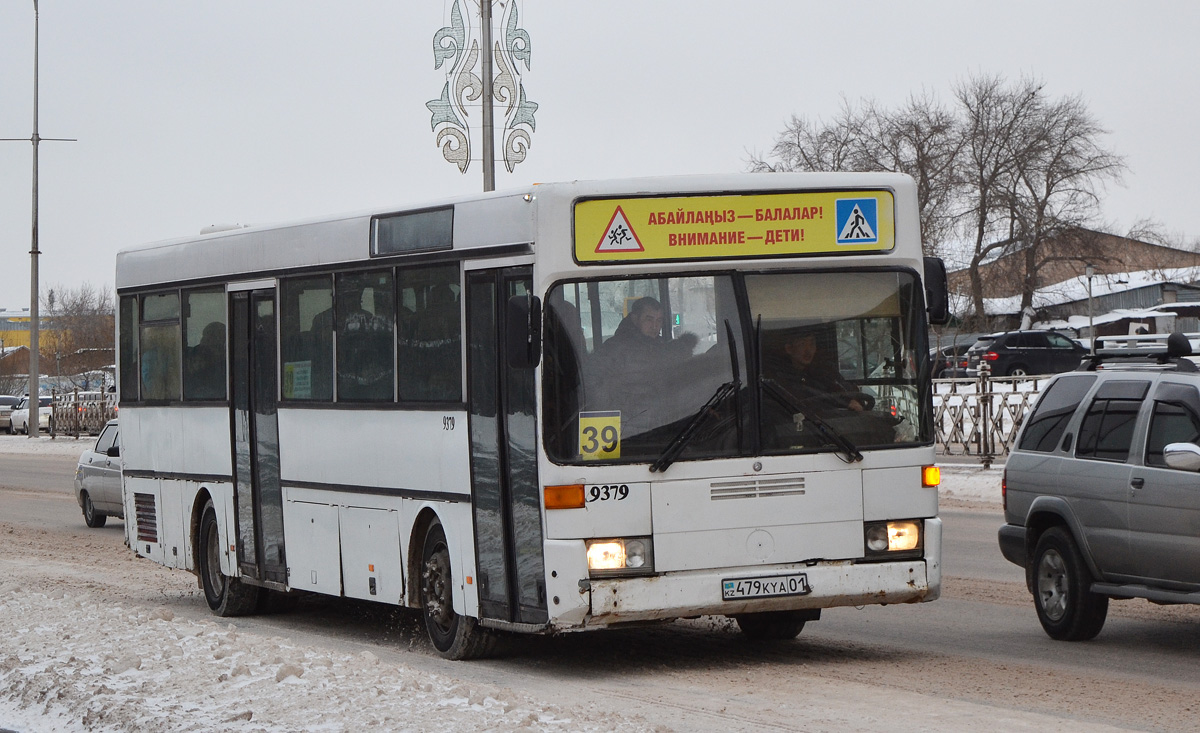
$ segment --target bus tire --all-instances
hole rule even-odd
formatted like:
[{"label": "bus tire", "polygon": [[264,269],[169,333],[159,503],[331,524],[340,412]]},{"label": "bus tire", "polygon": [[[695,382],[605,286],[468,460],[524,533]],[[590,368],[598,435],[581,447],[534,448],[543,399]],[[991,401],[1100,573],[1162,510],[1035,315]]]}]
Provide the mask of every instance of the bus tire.
[{"label": "bus tire", "polygon": [[106,523],[107,515],[96,510],[90,496],[85,492],[83,495],[83,503],[82,510],[86,525],[90,528],[100,528],[104,527]]},{"label": "bus tire", "polygon": [[1039,620],[1046,634],[1057,640],[1074,641],[1091,640],[1099,634],[1105,622],[1109,603],[1108,597],[1091,592],[1092,576],[1083,557],[1071,535],[1065,528],[1056,526],[1046,530],[1038,539],[1032,560],[1034,604]]},{"label": "bus tire", "polygon": [[221,545],[215,510],[209,501],[203,510],[199,538],[198,567],[205,598],[210,608],[216,615],[224,617],[248,615],[256,610],[261,589],[244,583],[239,579],[223,575],[220,567]]},{"label": "bus tire", "polygon": [[453,609],[453,579],[451,573],[450,554],[444,531],[440,523],[434,522],[428,529],[423,546],[419,581],[420,585],[420,603],[427,633],[433,645],[440,655],[448,659],[459,660],[471,659],[486,656],[493,650],[495,643],[495,634],[479,625],[476,619],[457,614]]},{"label": "bus tire", "polygon": [[802,631],[807,621],[819,619],[819,609],[815,613],[811,611],[780,611],[745,614],[734,617],[742,633],[749,639],[757,641],[784,641],[796,638]]}]

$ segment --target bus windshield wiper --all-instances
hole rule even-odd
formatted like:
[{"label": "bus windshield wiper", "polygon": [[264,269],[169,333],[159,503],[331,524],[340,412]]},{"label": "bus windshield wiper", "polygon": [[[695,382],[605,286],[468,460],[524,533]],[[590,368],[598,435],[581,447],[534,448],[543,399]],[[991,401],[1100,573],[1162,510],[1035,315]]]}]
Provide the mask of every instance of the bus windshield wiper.
[{"label": "bus windshield wiper", "polygon": [[741,384],[737,380],[721,384],[705,404],[687,423],[668,445],[660,456],[650,467],[651,472],[663,472],[673,463],[709,417],[716,414],[716,408],[736,393]]},{"label": "bus windshield wiper", "polygon": [[819,434],[845,454],[847,463],[853,463],[863,460],[863,455],[852,442],[828,423],[810,411],[806,413],[799,408],[799,400],[790,392],[773,380],[768,378],[760,378],[760,384],[764,391],[795,415],[799,415],[801,420],[814,426]]},{"label": "bus windshield wiper", "polygon": [[[731,372],[732,380],[719,386],[707,403],[693,416],[676,437],[671,441],[655,463],[650,466],[651,473],[665,471],[676,459],[710,415],[715,415],[717,407],[740,389],[741,385],[740,372],[733,330],[730,322],[727,318],[724,322],[731,363]],[[735,418],[738,440],[738,445],[742,445],[742,417],[740,401],[735,401]]]}]

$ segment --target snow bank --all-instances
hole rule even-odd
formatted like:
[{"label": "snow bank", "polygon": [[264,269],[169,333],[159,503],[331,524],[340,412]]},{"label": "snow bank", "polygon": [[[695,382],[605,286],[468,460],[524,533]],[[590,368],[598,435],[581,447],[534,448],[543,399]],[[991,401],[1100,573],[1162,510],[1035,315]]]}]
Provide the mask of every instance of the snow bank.
[{"label": "snow bank", "polygon": [[46,594],[23,590],[17,582],[0,583],[0,638],[6,640],[0,653],[0,727],[28,731],[171,731],[194,730],[251,731],[435,730],[444,731],[517,730],[562,731],[647,730],[617,715],[563,709],[539,703],[510,690],[474,685],[379,660],[371,651],[341,654],[296,645],[282,638],[240,632],[234,624],[179,619],[168,609],[95,605],[86,593],[56,591]]},{"label": "snow bank", "polygon": [[1003,466],[994,464],[993,467],[985,469],[981,465],[961,464],[939,464],[941,471],[941,483],[939,490],[939,497],[968,501],[994,503],[998,505],[1002,502],[1001,489]]},{"label": "snow bank", "polygon": [[82,436],[78,438],[60,435],[54,438],[44,435],[37,437],[30,437],[22,435],[0,434],[0,454],[68,455],[77,457],[96,443],[96,436]]}]

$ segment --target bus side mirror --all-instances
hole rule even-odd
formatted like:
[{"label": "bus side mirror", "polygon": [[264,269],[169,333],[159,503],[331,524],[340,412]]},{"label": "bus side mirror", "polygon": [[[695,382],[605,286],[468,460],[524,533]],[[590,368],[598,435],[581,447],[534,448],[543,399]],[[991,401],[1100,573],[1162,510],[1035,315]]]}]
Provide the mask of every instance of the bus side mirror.
[{"label": "bus side mirror", "polygon": [[541,338],[541,306],[540,299],[531,295],[519,295],[510,297],[507,302],[505,345],[507,362],[510,367],[518,369],[528,369],[536,367],[540,361]]},{"label": "bus side mirror", "polygon": [[924,284],[928,318],[929,323],[933,325],[944,325],[950,322],[950,316],[946,269],[943,261],[936,257],[924,257]]}]

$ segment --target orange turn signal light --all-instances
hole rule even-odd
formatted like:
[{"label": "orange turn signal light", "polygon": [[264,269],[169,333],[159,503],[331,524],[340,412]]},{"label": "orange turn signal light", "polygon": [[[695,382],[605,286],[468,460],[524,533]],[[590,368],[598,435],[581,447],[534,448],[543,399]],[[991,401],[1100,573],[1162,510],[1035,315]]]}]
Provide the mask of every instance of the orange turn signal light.
[{"label": "orange turn signal light", "polygon": [[571,485],[545,486],[544,491],[545,508],[548,510],[553,509],[576,509],[585,507],[585,493],[583,484],[575,484]]},{"label": "orange turn signal light", "polygon": [[940,484],[940,468],[937,466],[924,466],[922,469],[922,485],[925,487],[938,487]]}]

